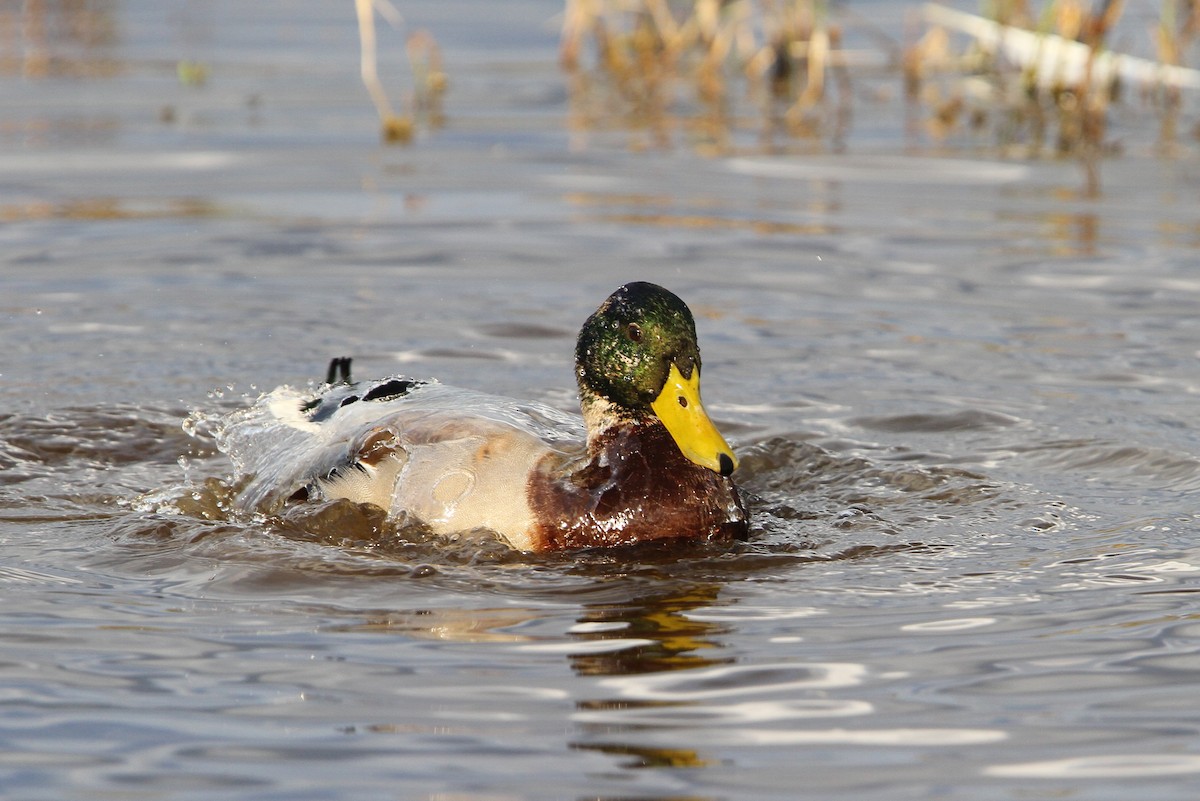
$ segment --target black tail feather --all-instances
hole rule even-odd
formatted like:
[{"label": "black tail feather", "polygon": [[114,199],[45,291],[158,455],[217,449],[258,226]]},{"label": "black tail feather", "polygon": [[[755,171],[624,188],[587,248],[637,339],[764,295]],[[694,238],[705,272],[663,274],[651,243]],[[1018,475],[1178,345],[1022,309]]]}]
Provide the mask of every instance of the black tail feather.
[{"label": "black tail feather", "polygon": [[327,374],[326,384],[347,383],[351,383],[351,357],[335,357],[330,361]]}]

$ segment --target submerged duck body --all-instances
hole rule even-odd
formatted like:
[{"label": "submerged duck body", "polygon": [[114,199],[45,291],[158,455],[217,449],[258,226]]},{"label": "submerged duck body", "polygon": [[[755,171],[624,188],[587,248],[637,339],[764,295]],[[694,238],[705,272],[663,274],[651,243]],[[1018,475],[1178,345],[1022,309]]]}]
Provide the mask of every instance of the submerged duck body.
[{"label": "submerged duck body", "polygon": [[667,538],[708,539],[745,536],[748,517],[731,475],[737,459],[705,414],[699,395],[700,360],[691,313],[679,298],[654,284],[635,283],[620,287],[583,325],[576,348],[576,370],[584,421],[547,406],[404,377],[349,383],[348,362],[334,362],[328,382],[312,394],[283,387],[263,396],[253,407],[235,414],[220,431],[218,443],[248,479],[238,498],[243,507],[272,512],[288,503],[345,498],[419,520],[440,534],[487,528],[524,552],[618,545]]}]

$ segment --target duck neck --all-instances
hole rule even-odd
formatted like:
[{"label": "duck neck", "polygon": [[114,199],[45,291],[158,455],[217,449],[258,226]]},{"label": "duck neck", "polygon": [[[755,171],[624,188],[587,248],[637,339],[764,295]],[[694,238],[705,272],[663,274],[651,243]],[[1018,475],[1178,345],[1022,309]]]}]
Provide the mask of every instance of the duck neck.
[{"label": "duck neck", "polygon": [[587,432],[587,451],[590,458],[595,458],[601,455],[606,447],[610,447],[616,432],[634,430],[652,426],[657,421],[648,414],[638,414],[617,405],[605,398],[591,391],[581,388],[581,409]]}]

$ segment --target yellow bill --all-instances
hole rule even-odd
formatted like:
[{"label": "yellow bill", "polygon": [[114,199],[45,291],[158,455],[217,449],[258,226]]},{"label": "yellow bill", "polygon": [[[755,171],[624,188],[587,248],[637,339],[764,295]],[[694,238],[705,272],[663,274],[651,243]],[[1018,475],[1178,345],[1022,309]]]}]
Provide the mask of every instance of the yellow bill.
[{"label": "yellow bill", "polygon": [[676,365],[672,363],[667,380],[660,394],[650,405],[669,432],[685,457],[697,464],[725,476],[730,475],[737,466],[738,462],[732,450],[708,417],[701,403],[699,385],[699,369],[694,369],[690,379],[685,379]]}]

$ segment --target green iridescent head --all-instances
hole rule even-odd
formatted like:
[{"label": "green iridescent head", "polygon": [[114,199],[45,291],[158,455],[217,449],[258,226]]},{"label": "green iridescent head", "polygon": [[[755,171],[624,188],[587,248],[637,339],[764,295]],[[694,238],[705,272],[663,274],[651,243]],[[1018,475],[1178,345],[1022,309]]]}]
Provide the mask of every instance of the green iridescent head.
[{"label": "green iridescent head", "polygon": [[698,393],[701,364],[694,319],[685,302],[668,290],[647,282],[633,282],[620,287],[585,321],[576,345],[576,373],[586,417],[590,407],[608,401],[607,413],[616,418],[638,422],[658,420],[665,426],[687,459],[727,476],[737,466],[736,458],[705,413]]},{"label": "green iridescent head", "polygon": [[635,282],[620,287],[588,318],[580,332],[576,348],[577,378],[582,392],[595,394],[630,412],[649,411],[650,405],[664,388],[672,362],[688,378],[700,363],[693,316],[684,302],[670,291],[651,283]]}]

